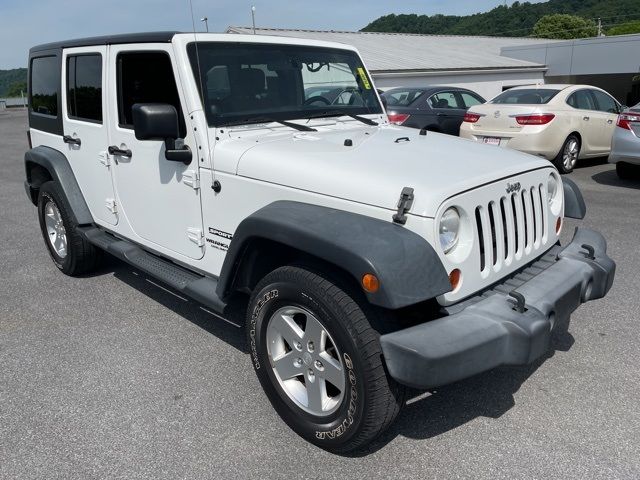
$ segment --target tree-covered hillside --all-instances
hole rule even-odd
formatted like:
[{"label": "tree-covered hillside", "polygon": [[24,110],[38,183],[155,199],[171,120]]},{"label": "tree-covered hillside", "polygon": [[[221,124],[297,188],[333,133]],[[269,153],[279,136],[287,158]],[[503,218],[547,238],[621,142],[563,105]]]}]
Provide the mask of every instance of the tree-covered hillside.
[{"label": "tree-covered hillside", "polygon": [[428,15],[387,15],[379,18],[362,29],[363,31],[435,34],[470,35],[529,36],[533,35],[533,27],[542,16],[554,14],[570,14],[593,20],[602,19],[605,33],[611,28],[624,23],[640,19],[640,0],[551,0],[542,3],[514,2],[512,6],[499,6],[488,12],[466,16]]},{"label": "tree-covered hillside", "polygon": [[26,90],[27,72],[27,68],[17,68],[19,69],[4,70],[0,70],[0,97],[4,97],[13,88],[10,88],[14,86],[19,83],[23,83]]}]

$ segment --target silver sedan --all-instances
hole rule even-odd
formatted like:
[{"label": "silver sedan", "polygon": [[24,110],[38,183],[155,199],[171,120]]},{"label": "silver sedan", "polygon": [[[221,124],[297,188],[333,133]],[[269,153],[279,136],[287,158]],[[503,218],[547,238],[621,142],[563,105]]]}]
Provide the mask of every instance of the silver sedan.
[{"label": "silver sedan", "polygon": [[624,179],[635,177],[640,178],[640,102],[639,104],[621,113],[618,118],[617,123],[617,127],[613,135],[611,152],[609,158],[609,163],[616,163],[616,170],[619,178]]}]

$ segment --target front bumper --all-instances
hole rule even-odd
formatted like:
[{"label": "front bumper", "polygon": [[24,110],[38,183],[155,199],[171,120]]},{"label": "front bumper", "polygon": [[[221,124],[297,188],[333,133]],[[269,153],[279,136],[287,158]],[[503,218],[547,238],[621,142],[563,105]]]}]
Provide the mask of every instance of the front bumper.
[{"label": "front bumper", "polygon": [[[381,336],[381,345],[389,373],[399,383],[417,388],[430,388],[454,382],[502,365],[524,365],[532,362],[548,351],[552,328],[567,318],[581,303],[604,297],[611,288],[615,274],[616,264],[606,255],[606,241],[600,233],[586,229],[577,229],[571,243],[565,247],[555,246],[539,259],[517,274],[508,278],[481,295],[446,308],[449,316]],[[525,301],[519,306],[516,296]]]}]

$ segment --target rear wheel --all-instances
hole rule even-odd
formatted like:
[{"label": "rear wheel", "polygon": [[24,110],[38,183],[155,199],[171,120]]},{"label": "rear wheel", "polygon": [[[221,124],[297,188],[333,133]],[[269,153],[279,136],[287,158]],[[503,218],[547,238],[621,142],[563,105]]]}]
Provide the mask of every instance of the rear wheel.
[{"label": "rear wheel", "polygon": [[378,333],[372,328],[365,314],[353,297],[332,282],[315,273],[299,267],[282,267],[268,274],[257,286],[250,300],[247,322],[247,336],[256,373],[270,401],[283,420],[297,433],[309,441],[329,451],[347,452],[364,446],[386,429],[396,417],[404,400],[404,389],[387,376],[383,362]]},{"label": "rear wheel", "polygon": [[560,151],[553,162],[560,173],[567,174],[572,172],[576,165],[580,154],[581,144],[579,137],[572,133],[565,141]]},{"label": "rear wheel", "polygon": [[41,185],[38,200],[38,208],[39,222],[44,240],[54,264],[64,273],[68,275],[77,275],[91,271],[97,267],[101,258],[101,252],[86,240],[77,230],[77,226],[70,213],[71,211],[64,194],[56,182],[50,181]]},{"label": "rear wheel", "polygon": [[616,172],[619,178],[624,180],[631,179],[640,178],[640,166],[639,166],[624,162],[616,162]]}]

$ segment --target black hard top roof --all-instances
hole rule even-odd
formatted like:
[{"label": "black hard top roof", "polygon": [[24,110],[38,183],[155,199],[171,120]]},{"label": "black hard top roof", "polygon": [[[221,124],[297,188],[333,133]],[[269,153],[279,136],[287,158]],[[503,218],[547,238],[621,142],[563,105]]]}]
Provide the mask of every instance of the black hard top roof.
[{"label": "black hard top roof", "polygon": [[124,34],[101,36],[76,39],[49,43],[35,46],[30,49],[30,54],[41,51],[56,49],[87,46],[102,45],[121,44],[134,43],[153,43],[170,42],[175,34],[180,33],[176,31],[163,31],[159,32],[152,32]]}]

